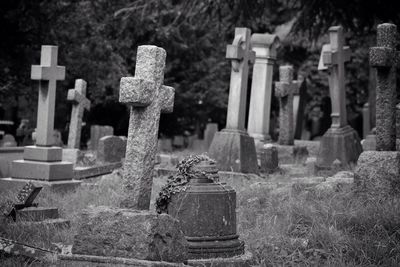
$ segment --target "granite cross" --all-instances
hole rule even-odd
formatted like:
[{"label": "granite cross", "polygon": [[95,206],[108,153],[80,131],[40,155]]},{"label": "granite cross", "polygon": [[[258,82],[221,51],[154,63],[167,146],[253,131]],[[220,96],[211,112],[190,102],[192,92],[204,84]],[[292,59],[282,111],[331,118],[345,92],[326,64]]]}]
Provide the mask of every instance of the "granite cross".
[{"label": "granite cross", "polygon": [[272,77],[274,64],[276,60],[276,50],[280,43],[279,38],[275,35],[266,33],[264,34],[260,34],[254,33],[251,38],[252,49],[255,53],[255,61],[253,71],[249,112],[248,129],[248,133],[254,138],[257,143],[259,142],[263,143],[271,139],[269,132],[270,124],[270,116],[272,92]]},{"label": "granite cross", "polygon": [[399,52],[396,51],[397,33],[397,27],[393,24],[384,23],[379,25],[377,29],[377,47],[372,47],[370,50],[370,62],[371,66],[377,69],[376,98],[376,150],[381,151],[396,151],[396,69],[399,58]]},{"label": "granite cross", "polygon": [[226,58],[232,60],[231,64],[232,66],[230,82],[229,98],[228,103],[227,120],[226,129],[244,130],[245,125],[246,103],[247,94],[248,72],[249,67],[248,66],[249,60],[252,64],[255,59],[255,52],[251,50],[250,41],[250,30],[246,28],[235,28],[235,37],[232,44],[227,46],[226,54]]},{"label": "granite cross", "polygon": [[294,135],[293,112],[293,96],[300,86],[300,82],[296,81],[293,81],[293,67],[288,65],[285,66],[280,66],[279,71],[280,81],[275,83],[275,95],[279,98],[280,108],[280,112],[279,119],[280,117],[279,132],[279,144],[284,145],[294,145]]},{"label": "granite cross", "polygon": [[86,93],[87,83],[82,79],[76,79],[75,82],[75,88],[68,90],[67,100],[72,101],[73,103],[71,114],[70,124],[69,128],[68,145],[69,148],[78,148],[79,150],[80,145],[81,129],[82,125],[82,121],[84,110],[90,110],[90,106],[91,102],[86,97]]},{"label": "granite cross", "polygon": [[120,93],[119,102],[130,104],[130,115],[128,135],[124,168],[124,179],[126,183],[127,196],[121,203],[121,207],[143,210],[149,210],[152,185],[152,175],[157,147],[159,122],[161,112],[172,112],[174,101],[174,88],[163,85],[166,54],[165,50],[158,46],[138,46],[136,66],[135,73],[135,77],[122,77],[120,84]]},{"label": "granite cross", "polygon": [[346,102],[345,77],[345,72],[344,63],[350,60],[351,51],[349,47],[343,47],[344,43],[343,30],[341,26],[334,26],[329,28],[330,44],[325,44],[322,49],[318,70],[322,70],[329,69],[329,84],[331,100],[332,110],[331,116],[332,118],[332,128],[339,128],[347,125]]},{"label": "granite cross", "polygon": [[39,93],[38,100],[37,123],[37,130],[36,145],[41,146],[51,146],[53,142],[54,115],[55,109],[56,87],[56,80],[65,80],[65,67],[57,65],[58,50],[58,46],[42,46],[41,51],[41,56],[40,65],[32,65],[31,72],[31,79],[35,80],[39,80]]}]

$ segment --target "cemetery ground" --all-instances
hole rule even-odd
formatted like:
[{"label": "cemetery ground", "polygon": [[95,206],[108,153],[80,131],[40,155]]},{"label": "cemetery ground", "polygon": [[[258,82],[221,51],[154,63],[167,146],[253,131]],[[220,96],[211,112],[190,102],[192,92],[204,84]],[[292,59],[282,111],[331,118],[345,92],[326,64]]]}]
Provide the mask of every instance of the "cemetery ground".
[{"label": "cemetery ground", "polygon": [[[255,258],[254,266],[281,266],[285,265],[318,266],[374,266],[378,265],[391,266],[400,266],[400,233],[398,227],[400,223],[400,198],[381,199],[359,194],[350,186],[343,186],[334,191],[316,190],[315,185],[297,186],[291,182],[294,177],[307,176],[306,167],[301,165],[294,165],[290,167],[283,166],[277,173],[262,176],[245,175],[241,177],[225,178],[220,182],[226,182],[237,191],[237,210],[238,232]],[[87,181],[73,193],[62,195],[49,192],[41,192],[37,201],[42,206],[55,206],[59,208],[62,217],[71,221],[71,228],[58,228],[47,226],[23,226],[13,227],[13,223],[3,220],[0,225],[0,236],[16,240],[20,242],[48,249],[62,248],[66,251],[70,250],[78,227],[77,223],[80,212],[90,205],[99,206],[104,205],[117,207],[123,195],[121,168],[110,174]],[[46,266],[46,263],[32,263],[23,258],[8,257],[3,254],[0,258],[3,266]],[[167,179],[167,175],[158,175],[155,171],[152,198],[152,207],[154,211],[154,203],[160,189]],[[11,197],[12,192],[7,196],[2,196],[0,202]]]}]

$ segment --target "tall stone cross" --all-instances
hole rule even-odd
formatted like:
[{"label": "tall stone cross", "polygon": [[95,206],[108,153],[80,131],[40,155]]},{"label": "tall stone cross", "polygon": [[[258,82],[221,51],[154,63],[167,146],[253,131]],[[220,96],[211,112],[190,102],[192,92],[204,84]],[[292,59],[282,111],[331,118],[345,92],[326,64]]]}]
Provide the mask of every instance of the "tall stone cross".
[{"label": "tall stone cross", "polygon": [[248,133],[255,139],[256,143],[263,143],[271,139],[269,132],[272,91],[272,81],[273,69],[276,58],[276,50],[279,45],[279,38],[275,35],[266,33],[264,34],[260,34],[254,33],[251,38],[252,49],[255,53],[255,61],[253,71],[249,112],[248,129]]},{"label": "tall stone cross", "polygon": [[83,114],[85,109],[90,111],[90,104],[91,104],[90,100],[86,98],[87,84],[83,79],[75,79],[75,88],[68,90],[67,100],[73,102],[71,114],[71,118],[70,122],[68,140],[68,148],[75,148],[79,149],[80,143],[81,131]]},{"label": "tall stone cross", "polygon": [[344,43],[343,30],[341,26],[334,26],[329,28],[330,44],[325,44],[322,49],[318,70],[322,70],[329,69],[329,84],[331,100],[332,110],[331,116],[332,118],[332,128],[340,128],[347,125],[346,101],[345,78],[345,70],[344,63],[350,60],[351,52],[349,47],[344,47]]},{"label": "tall stone cross", "polygon": [[226,58],[232,60],[231,64],[232,66],[230,82],[229,98],[228,103],[227,122],[226,129],[244,130],[245,123],[246,107],[247,90],[249,62],[253,63],[255,59],[255,52],[251,50],[250,41],[250,30],[246,28],[235,28],[235,37],[231,45],[227,45]]},{"label": "tall stone cross", "polygon": [[396,49],[397,31],[397,26],[393,24],[385,23],[377,26],[377,47],[372,47],[370,50],[370,63],[372,67],[376,68],[377,72],[376,101],[376,149],[379,151],[396,151],[396,69],[399,59],[399,53]]},{"label": "tall stone cross", "polygon": [[48,46],[46,45],[41,47],[41,56],[40,65],[32,65],[31,72],[31,80],[39,80],[39,93],[38,100],[37,123],[36,132],[37,130],[36,145],[41,146],[51,146],[53,143],[54,117],[56,92],[56,80],[65,80],[65,67],[57,65],[58,51],[58,46]]},{"label": "tall stone cross", "polygon": [[143,210],[149,210],[152,185],[152,175],[157,147],[159,122],[161,112],[172,112],[174,101],[174,88],[163,85],[166,54],[165,50],[159,47],[146,45],[138,47],[136,66],[135,73],[135,77],[122,77],[120,84],[120,93],[119,102],[130,104],[130,115],[128,136],[124,168],[124,179],[126,183],[127,197],[121,203],[121,207]]},{"label": "tall stone cross", "polygon": [[280,66],[279,71],[280,81],[275,83],[276,86],[275,91],[275,95],[279,98],[280,108],[280,112],[279,116],[280,120],[279,129],[279,139],[278,141],[280,145],[294,145],[294,134],[293,111],[293,98],[294,94],[298,89],[301,83],[297,81],[293,81],[293,67],[289,65],[285,66]]}]

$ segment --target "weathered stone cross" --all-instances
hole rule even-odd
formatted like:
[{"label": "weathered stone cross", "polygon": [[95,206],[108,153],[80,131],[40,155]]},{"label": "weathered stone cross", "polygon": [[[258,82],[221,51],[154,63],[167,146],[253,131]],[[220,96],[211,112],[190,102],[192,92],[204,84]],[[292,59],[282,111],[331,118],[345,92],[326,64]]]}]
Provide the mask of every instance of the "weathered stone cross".
[{"label": "weathered stone cross", "polygon": [[31,72],[31,79],[35,80],[39,80],[39,95],[38,100],[37,123],[36,132],[37,130],[36,145],[41,146],[50,146],[53,144],[54,116],[55,109],[56,87],[56,80],[65,80],[65,67],[57,65],[58,50],[58,46],[42,46],[41,51],[41,58],[40,65],[32,65]]},{"label": "weathered stone cross", "polygon": [[399,59],[399,53],[396,49],[397,33],[397,26],[393,24],[385,23],[377,26],[377,47],[372,47],[370,50],[370,62],[371,66],[377,69],[376,104],[376,150],[381,151],[396,151],[396,76],[396,70]]},{"label": "weathered stone cross", "polygon": [[127,194],[127,198],[122,201],[121,206],[127,208],[131,208],[141,210],[148,210],[150,205],[150,201],[152,186],[152,175],[157,145],[157,141],[160,116],[160,112],[172,112],[174,101],[174,88],[163,85],[166,54],[165,50],[158,46],[138,46],[136,66],[135,73],[135,77],[122,77],[120,84],[120,96],[119,101],[130,105],[130,115],[128,136],[124,168],[124,179],[126,183]]},{"label": "weathered stone cross", "polygon": [[298,89],[300,85],[300,81],[293,81],[293,67],[289,65],[284,66],[280,66],[279,71],[280,81],[275,83],[276,87],[275,90],[275,95],[279,98],[280,106],[280,112],[279,116],[280,120],[279,129],[279,144],[284,145],[294,145],[294,134],[293,111],[293,100],[294,94]]},{"label": "weathered stone cross", "polygon": [[254,63],[255,57],[255,52],[251,50],[250,39],[250,30],[246,28],[235,28],[235,36],[232,45],[227,45],[226,58],[232,60],[232,65],[229,94],[226,129],[231,129],[244,130],[245,123],[247,90],[249,62]]},{"label": "weathered stone cross", "polygon": [[350,60],[351,52],[349,47],[343,47],[344,43],[343,30],[341,26],[334,26],[329,28],[330,44],[325,44],[322,49],[320,61],[318,68],[318,70],[322,70],[329,69],[329,84],[331,100],[332,110],[331,116],[332,118],[332,128],[339,128],[347,125],[346,101],[345,78],[345,72],[344,63]]},{"label": "weathered stone cross", "polygon": [[87,83],[82,79],[76,79],[75,82],[75,88],[68,90],[67,100],[72,101],[73,103],[71,114],[70,124],[69,128],[68,145],[69,148],[79,148],[80,144],[81,131],[83,114],[85,109],[90,111],[90,106],[91,102],[86,97],[86,93]]}]

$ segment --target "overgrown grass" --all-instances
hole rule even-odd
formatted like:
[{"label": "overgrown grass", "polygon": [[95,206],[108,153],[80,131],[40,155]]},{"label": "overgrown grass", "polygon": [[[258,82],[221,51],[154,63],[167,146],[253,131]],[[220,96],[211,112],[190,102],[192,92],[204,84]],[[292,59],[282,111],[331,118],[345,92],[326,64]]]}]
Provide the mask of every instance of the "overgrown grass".
[{"label": "overgrown grass", "polygon": [[[320,195],[312,191],[293,192],[288,185],[277,188],[268,186],[255,188],[241,185],[238,191],[238,232],[255,258],[257,264],[261,266],[366,266],[400,266],[400,198],[376,199],[372,197],[359,196],[349,189],[342,192]],[[45,248],[50,246],[52,242],[60,242],[66,244],[72,244],[77,228],[76,222],[81,210],[91,205],[100,205],[117,206],[123,194],[120,177],[110,174],[95,186],[83,186],[75,192],[62,196],[54,194],[41,194],[39,201],[41,206],[55,206],[60,208],[62,217],[69,219],[72,224],[72,228],[60,230],[49,227],[32,231],[21,227],[9,227],[13,224],[5,222],[0,225],[0,235]],[[156,179],[153,194],[154,199],[161,182],[166,177]],[[255,181],[247,180],[248,185]]]}]

